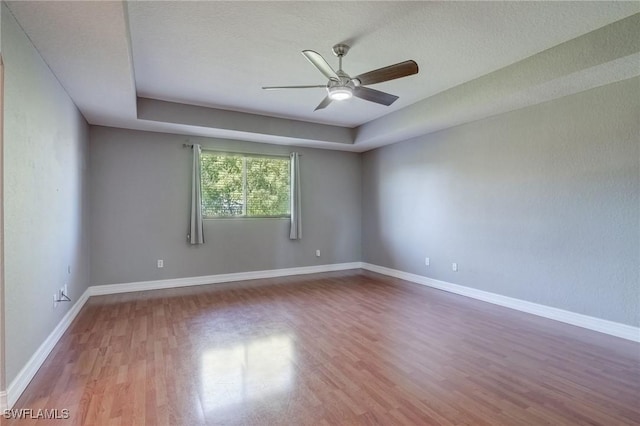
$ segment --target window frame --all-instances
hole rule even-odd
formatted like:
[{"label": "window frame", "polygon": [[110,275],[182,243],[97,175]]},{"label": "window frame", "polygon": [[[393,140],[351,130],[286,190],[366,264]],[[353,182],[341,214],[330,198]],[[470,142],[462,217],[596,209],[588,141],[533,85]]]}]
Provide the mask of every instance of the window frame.
[{"label": "window frame", "polygon": [[281,160],[287,160],[289,172],[288,178],[289,188],[289,205],[291,202],[291,174],[290,176],[291,160],[290,155],[286,155],[238,152],[208,149],[201,149],[201,157],[208,155],[224,156],[241,157],[243,163],[242,170],[243,192],[243,215],[227,215],[207,216],[205,212],[204,205],[201,206],[203,220],[255,219],[291,219],[291,212],[289,207],[289,213],[285,215],[252,215],[250,216],[246,214],[247,202],[247,190],[246,192],[247,179],[246,158],[269,158]]}]

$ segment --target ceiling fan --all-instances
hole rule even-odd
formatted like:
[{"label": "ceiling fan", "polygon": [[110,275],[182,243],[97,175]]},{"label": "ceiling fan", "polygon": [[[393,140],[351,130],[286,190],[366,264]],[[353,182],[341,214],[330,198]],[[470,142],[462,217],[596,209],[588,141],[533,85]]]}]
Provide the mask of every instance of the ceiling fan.
[{"label": "ceiling fan", "polygon": [[363,86],[379,83],[404,77],[418,73],[418,66],[415,61],[410,60],[371,71],[352,77],[342,70],[342,59],[347,53],[350,47],[345,44],[337,44],[331,49],[339,60],[339,68],[336,72],[320,54],[312,50],[304,50],[302,53],[323,75],[329,79],[326,85],[280,86],[265,86],[261,88],[266,90],[289,89],[326,88],[328,94],[315,109],[314,111],[325,108],[333,101],[345,100],[354,96],[372,102],[388,106],[397,100],[397,96]]}]

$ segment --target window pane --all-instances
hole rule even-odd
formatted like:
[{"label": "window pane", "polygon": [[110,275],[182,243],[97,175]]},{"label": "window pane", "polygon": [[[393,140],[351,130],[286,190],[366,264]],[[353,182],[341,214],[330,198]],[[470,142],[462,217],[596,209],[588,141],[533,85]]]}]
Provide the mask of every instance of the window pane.
[{"label": "window pane", "polygon": [[203,215],[208,217],[215,216],[237,216],[243,214],[243,161],[242,157],[223,155],[217,155],[206,153],[201,156],[202,184]]},{"label": "window pane", "polygon": [[203,211],[204,217],[255,216],[286,216],[290,215],[289,196],[289,158],[257,157],[228,154],[219,154],[208,152],[203,152],[201,158]]},{"label": "window pane", "polygon": [[289,159],[282,159],[259,157],[246,157],[247,177],[247,216],[283,216],[289,214]]}]

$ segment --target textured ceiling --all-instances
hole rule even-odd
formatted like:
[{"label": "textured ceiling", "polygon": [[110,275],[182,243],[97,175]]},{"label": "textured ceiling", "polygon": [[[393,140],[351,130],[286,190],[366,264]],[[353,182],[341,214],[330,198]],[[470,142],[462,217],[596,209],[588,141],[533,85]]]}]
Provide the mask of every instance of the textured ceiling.
[{"label": "textured ceiling", "polygon": [[[564,58],[551,55],[551,63],[540,53],[640,11],[639,2],[195,2],[106,2],[8,2],[20,24],[90,123],[122,127],[263,141],[359,150],[370,148],[369,140],[387,144],[429,129],[417,125],[411,133],[409,120],[429,119],[420,112],[445,93],[456,93],[457,98],[475,95],[469,90],[459,90],[459,86],[475,81],[476,91],[492,86],[497,97],[501,90],[493,80],[480,77],[502,73],[504,80],[514,77],[499,70],[512,69],[512,73],[521,73],[527,68],[511,66],[533,56],[539,58],[540,75],[549,75],[547,82],[530,76],[528,86],[517,89],[523,92],[536,85],[549,92],[549,81],[568,75],[553,73],[552,67],[565,67]],[[300,53],[304,48],[318,51],[337,69],[337,60],[331,53],[331,45],[344,41],[352,46],[342,65],[351,76],[413,58],[421,68],[417,75],[372,86],[400,97],[390,108],[357,99],[332,103],[327,109],[312,111],[325,95],[324,89],[262,91],[261,85],[325,84],[326,80]],[[600,66],[598,82],[581,75],[574,80],[590,82],[578,88],[571,78],[556,90],[559,96],[608,82],[611,72],[602,72],[609,59],[582,67]],[[387,129],[383,140],[369,130],[386,123],[403,123],[404,129]],[[623,64],[615,79],[632,77],[635,58]],[[330,125],[322,127],[263,118],[269,116]],[[452,125],[465,120],[450,106],[447,118]],[[136,108],[136,98],[144,98],[145,114]],[[206,107],[185,109],[182,115],[176,103]],[[345,134],[331,126],[354,128]],[[152,99],[172,102],[152,105]],[[484,95],[495,104],[491,92]],[[531,92],[530,100],[542,95]],[[225,119],[207,119],[207,114]],[[471,114],[474,120],[483,114]],[[513,107],[530,104],[529,100]]]}]

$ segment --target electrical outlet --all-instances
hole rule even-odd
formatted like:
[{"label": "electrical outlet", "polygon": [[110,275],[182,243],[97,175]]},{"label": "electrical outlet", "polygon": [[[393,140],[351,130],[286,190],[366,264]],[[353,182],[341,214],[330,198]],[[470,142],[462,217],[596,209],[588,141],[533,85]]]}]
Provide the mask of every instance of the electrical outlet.
[{"label": "electrical outlet", "polygon": [[316,250],[316,257],[320,257],[321,254],[319,253],[321,253],[320,250]]},{"label": "electrical outlet", "polygon": [[163,268],[164,264],[163,260],[162,259],[158,259],[157,262],[157,268]]},{"label": "electrical outlet", "polygon": [[53,296],[53,307],[54,309],[57,308],[58,304],[58,296],[59,295],[55,294]]},{"label": "electrical outlet", "polygon": [[458,270],[458,264],[456,263],[452,263],[452,271],[457,272]]},{"label": "electrical outlet", "polygon": [[68,288],[67,284],[65,284],[63,288],[63,293],[68,297],[69,297]]},{"label": "electrical outlet", "polygon": [[425,257],[425,266],[430,266],[430,259],[429,257]]}]

